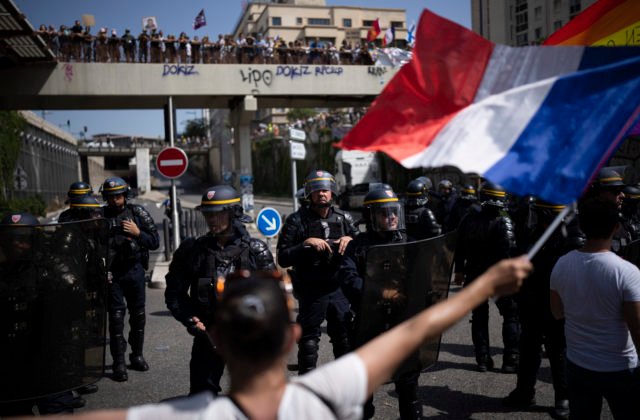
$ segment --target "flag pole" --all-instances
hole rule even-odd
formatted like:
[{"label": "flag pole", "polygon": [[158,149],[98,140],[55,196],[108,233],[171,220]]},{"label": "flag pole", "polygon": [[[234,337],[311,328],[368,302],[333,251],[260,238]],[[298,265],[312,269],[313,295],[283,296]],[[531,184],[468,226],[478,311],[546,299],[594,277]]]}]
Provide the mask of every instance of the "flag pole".
[{"label": "flag pole", "polygon": [[542,236],[538,239],[531,249],[528,251],[527,256],[531,261],[544,244],[554,232],[563,220],[570,212],[575,210],[576,203],[575,202],[570,205],[566,206],[556,217],[551,224],[545,231]]}]

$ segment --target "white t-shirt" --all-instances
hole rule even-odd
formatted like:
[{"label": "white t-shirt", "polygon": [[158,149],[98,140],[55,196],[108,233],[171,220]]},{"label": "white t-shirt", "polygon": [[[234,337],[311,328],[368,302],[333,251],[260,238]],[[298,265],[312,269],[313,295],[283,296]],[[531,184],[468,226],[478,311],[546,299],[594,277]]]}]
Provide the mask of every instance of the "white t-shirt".
[{"label": "white t-shirt", "polygon": [[567,358],[577,365],[590,370],[602,372],[620,371],[635,368],[638,362],[638,357],[627,326],[623,317],[623,302],[640,302],[640,269],[611,252],[589,253],[572,251],[559,259],[551,273],[550,288],[558,293],[563,303],[565,322],[565,333],[567,344]]},{"label": "white t-shirt", "polygon": [[[321,420],[333,418],[344,419],[360,419],[362,415],[362,406],[366,399],[367,379],[366,369],[361,359],[354,352],[320,367],[302,376],[292,378],[285,391],[278,412],[278,419],[283,420],[316,419]],[[127,420],[171,420],[222,419],[246,419],[244,413],[227,397],[214,397],[207,393],[202,393],[189,398],[165,403],[145,405],[131,408],[127,411]],[[319,394],[330,403],[337,415],[336,418],[330,408],[315,394]],[[302,383],[313,391],[295,383]]]}]

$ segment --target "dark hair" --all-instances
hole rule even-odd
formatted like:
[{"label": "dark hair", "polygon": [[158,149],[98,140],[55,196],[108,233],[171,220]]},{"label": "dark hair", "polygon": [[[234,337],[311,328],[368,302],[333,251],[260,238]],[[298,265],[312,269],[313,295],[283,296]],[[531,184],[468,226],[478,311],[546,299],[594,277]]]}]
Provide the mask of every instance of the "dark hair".
[{"label": "dark hair", "polygon": [[219,306],[216,312],[215,326],[218,330],[220,340],[224,342],[229,352],[237,358],[255,363],[270,362],[279,355],[285,340],[286,328],[291,322],[287,298],[280,281],[283,276],[278,272],[252,272],[244,271],[228,276]]},{"label": "dark hair", "polygon": [[619,220],[618,208],[616,204],[610,200],[602,198],[595,197],[584,200],[579,207],[579,223],[580,227],[588,239],[606,239],[610,237],[614,230]]}]

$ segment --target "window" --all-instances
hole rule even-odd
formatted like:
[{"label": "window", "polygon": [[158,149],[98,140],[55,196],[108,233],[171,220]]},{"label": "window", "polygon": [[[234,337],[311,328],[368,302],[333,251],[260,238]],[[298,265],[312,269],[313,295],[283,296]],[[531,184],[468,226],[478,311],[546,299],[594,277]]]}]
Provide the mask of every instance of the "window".
[{"label": "window", "polygon": [[348,27],[348,28],[352,27],[352,20],[349,18],[344,18],[343,21],[343,27]]},{"label": "window", "polygon": [[303,19],[301,17],[297,17],[296,20],[296,24],[298,25],[302,25],[303,23]]},{"label": "window", "polygon": [[579,0],[570,0],[569,5],[570,3],[570,8],[569,12],[571,16],[572,15],[579,13],[581,10],[581,1]]},{"label": "window", "polygon": [[375,21],[376,20],[363,20],[362,26],[365,27],[372,27]]},{"label": "window", "polygon": [[521,13],[516,15],[516,32],[520,32],[525,31],[528,29],[528,15],[525,11],[525,13]]},{"label": "window", "polygon": [[398,28],[402,28],[404,27],[404,23],[401,21],[392,21],[391,23],[391,27],[398,29]]},{"label": "window", "polygon": [[528,45],[528,34],[526,33],[521,34],[517,35],[516,40],[516,45],[519,46],[524,46]]},{"label": "window", "polygon": [[516,10],[515,8],[516,13],[523,12],[521,11],[525,11],[528,9],[528,5],[526,0],[517,0],[516,3]]},{"label": "window", "polygon": [[308,24],[311,25],[322,25],[327,26],[331,24],[330,21],[330,19],[322,18],[308,18]]},{"label": "window", "polygon": [[281,17],[272,17],[272,26],[280,26],[282,25],[282,21]]},{"label": "window", "polygon": [[559,30],[563,25],[561,20],[556,20],[558,21],[554,21],[553,25],[554,31]]},{"label": "window", "polygon": [[539,6],[534,9],[534,16],[535,20],[540,20],[542,17],[542,8],[543,7]]},{"label": "window", "polygon": [[535,29],[535,40],[537,41],[541,40],[542,36],[542,28],[540,27],[536,28]]},{"label": "window", "polygon": [[561,5],[562,1],[560,0],[554,0],[553,5],[554,13],[558,14],[561,10]]}]

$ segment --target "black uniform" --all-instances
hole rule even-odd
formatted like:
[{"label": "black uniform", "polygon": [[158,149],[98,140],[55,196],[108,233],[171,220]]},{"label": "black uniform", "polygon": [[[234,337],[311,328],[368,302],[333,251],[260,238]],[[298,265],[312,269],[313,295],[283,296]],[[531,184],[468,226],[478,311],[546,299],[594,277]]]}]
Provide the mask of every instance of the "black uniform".
[{"label": "black uniform", "polygon": [[[398,231],[377,233],[368,231],[359,235],[348,246],[339,271],[340,280],[349,299],[357,316],[354,323],[358,324],[361,314],[377,308],[360,308],[360,302],[366,270],[366,259],[369,248],[375,245],[398,243],[403,243],[409,240],[405,232]],[[407,371],[394,380],[395,389],[398,396],[399,411],[401,419],[421,418],[422,406],[417,397],[417,388],[420,371]],[[404,312],[404,307],[398,307],[395,312],[393,305],[386,317],[396,319],[390,327],[403,321],[400,317]],[[375,411],[371,397],[365,405],[364,419],[373,417]],[[353,341],[354,347],[358,347],[366,343]],[[402,289],[402,284],[397,286]],[[386,306],[383,310],[387,311]]]},{"label": "black uniform", "polygon": [[233,224],[232,236],[222,248],[215,237],[209,233],[196,239],[191,238],[183,242],[174,254],[166,279],[165,302],[174,317],[183,324],[194,337],[190,365],[190,395],[207,390],[217,394],[221,391],[219,382],[224,370],[224,362],[216,352],[207,335],[196,328],[192,318],[197,317],[207,326],[212,323],[216,303],[215,288],[217,279],[241,268],[252,270],[274,270],[275,266],[271,253],[264,242],[250,237],[241,223],[236,220]]},{"label": "black uniform", "polygon": [[[471,282],[495,263],[512,255],[515,245],[512,222],[505,210],[493,205],[484,204],[481,208],[473,207],[462,220],[458,229],[458,236],[455,259],[456,272],[465,274],[465,285]],[[513,296],[507,296],[497,299],[496,303],[503,318],[502,333],[504,345],[504,356],[503,367],[517,365],[518,347],[520,332],[516,302]],[[489,311],[488,302],[485,302],[472,311],[472,338],[478,363],[481,370],[491,367],[488,321]]]},{"label": "black uniform", "polygon": [[[144,343],[145,313],[145,271],[148,267],[149,257],[149,250],[156,250],[159,246],[159,238],[155,223],[150,214],[141,206],[126,203],[122,210],[110,206],[104,207],[104,213],[110,224],[109,269],[112,275],[112,281],[109,288],[109,319],[110,349],[115,364],[124,363],[124,355],[126,351],[126,342],[123,335],[126,309],[130,312],[130,330],[128,340],[131,347],[131,353],[130,358],[141,357]],[[138,227],[140,231],[140,237],[134,238],[124,233],[121,226],[121,221],[131,219]]]},{"label": "black uniform", "polygon": [[426,239],[440,235],[442,230],[441,226],[437,222],[433,212],[426,206],[411,205],[411,200],[408,200],[406,205],[405,220],[406,230],[408,235],[415,240],[419,240]]},{"label": "black uniform", "polygon": [[[550,363],[556,402],[562,400],[568,400],[568,394],[565,370],[565,357],[566,345],[564,333],[564,320],[556,320],[551,313],[549,295],[550,275],[555,264],[560,257],[570,251],[582,246],[585,238],[578,226],[576,217],[570,223],[563,222],[545,243],[532,260],[535,269],[522,287],[517,296],[521,327],[520,348],[520,356],[516,388],[505,401],[506,405],[516,406],[531,402],[534,398],[536,380],[541,361],[543,344]],[[550,206],[531,205],[532,214],[528,228],[529,237],[523,240],[529,249],[545,231],[558,213],[550,210]],[[563,206],[556,206],[559,212]]]},{"label": "black uniform", "polygon": [[302,326],[302,336],[299,342],[298,361],[300,375],[316,367],[318,352],[318,343],[320,339],[322,322],[327,318],[327,333],[331,339],[335,357],[339,357],[348,352],[350,348],[348,338],[350,319],[349,303],[341,290],[337,272],[342,256],[338,254],[337,249],[330,255],[316,252],[314,248],[306,247],[302,243],[308,238],[318,238],[326,240],[336,240],[344,236],[356,237],[358,231],[350,214],[334,207],[330,208],[327,218],[321,218],[317,212],[308,207],[302,207],[287,218],[278,242],[278,262],[283,267],[292,267],[291,274],[294,291],[299,303],[298,323]]}]

